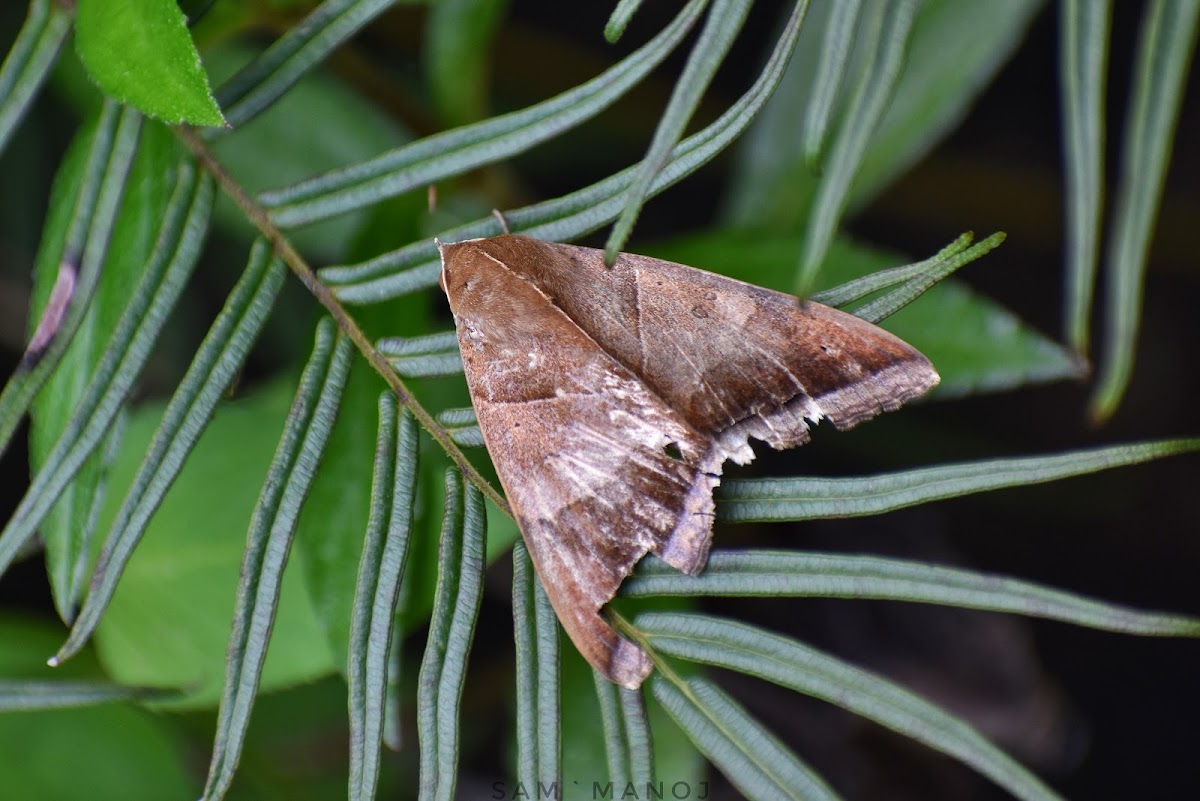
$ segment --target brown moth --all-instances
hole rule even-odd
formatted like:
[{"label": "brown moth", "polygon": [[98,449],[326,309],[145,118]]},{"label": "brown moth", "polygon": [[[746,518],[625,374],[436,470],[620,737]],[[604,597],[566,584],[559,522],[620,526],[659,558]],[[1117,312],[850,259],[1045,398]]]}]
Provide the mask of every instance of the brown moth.
[{"label": "brown moth", "polygon": [[638,688],[653,666],[640,647],[617,634],[600,613],[638,561],[651,551],[682,572],[695,575],[705,566],[712,536],[713,494],[726,459],[745,465],[755,457],[747,439],[756,438],[779,450],[807,442],[809,423],[825,418],[844,430],[925,393],[940,381],[929,360],[905,342],[853,315],[687,266],[625,253],[609,268],[603,264],[603,251],[509,235],[440,245],[442,285],[453,313],[467,382],[482,434],[535,566],[558,617],[576,647],[596,669],[621,686]]}]

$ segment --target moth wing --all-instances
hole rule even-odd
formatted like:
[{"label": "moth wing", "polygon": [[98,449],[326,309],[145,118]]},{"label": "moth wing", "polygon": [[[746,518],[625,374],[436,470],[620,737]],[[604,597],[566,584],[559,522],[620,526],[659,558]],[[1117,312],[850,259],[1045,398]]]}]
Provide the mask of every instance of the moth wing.
[{"label": "moth wing", "polygon": [[505,236],[479,243],[516,268],[529,267],[525,278],[536,285],[610,355],[633,372],[700,431],[720,437],[731,454],[750,435],[781,449],[807,442],[807,422],[827,418],[843,430],[921,395],[939,382],[937,372],[919,351],[881,328],[844,312],[695,268],[645,256],[621,254],[612,269],[604,266],[600,250],[546,243],[518,236]]},{"label": "moth wing", "polygon": [[[696,469],[707,443],[681,423],[636,382],[617,380],[599,392],[533,400],[523,404],[495,404],[475,400],[478,420],[512,509],[552,605],[572,641],[593,666],[620,685],[638,687],[652,667],[640,648],[619,636],[599,613],[637,563],[650,551],[658,554],[678,568],[695,574],[704,566],[710,541],[713,510],[712,491],[719,479]],[[642,394],[644,403],[634,414],[629,411],[630,395]]]},{"label": "moth wing", "polygon": [[455,317],[464,369],[480,428],[513,512],[552,605],[573,643],[595,668],[626,687],[638,687],[652,667],[647,657],[635,644],[620,637],[599,613],[637,563],[650,551],[684,572],[698,573],[706,562],[711,536],[713,509],[712,494],[723,457],[715,457],[713,438],[700,433],[601,348],[528,281],[518,277],[477,248],[446,245],[443,280]]}]

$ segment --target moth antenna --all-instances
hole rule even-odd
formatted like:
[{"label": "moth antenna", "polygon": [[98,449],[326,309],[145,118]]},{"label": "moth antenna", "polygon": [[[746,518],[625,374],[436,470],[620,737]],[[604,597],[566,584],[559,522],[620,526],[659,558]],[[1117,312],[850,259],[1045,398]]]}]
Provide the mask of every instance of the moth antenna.
[{"label": "moth antenna", "polygon": [[504,234],[512,234],[505,218],[502,213],[497,209],[493,209],[492,212],[493,216],[498,220],[503,230]]}]

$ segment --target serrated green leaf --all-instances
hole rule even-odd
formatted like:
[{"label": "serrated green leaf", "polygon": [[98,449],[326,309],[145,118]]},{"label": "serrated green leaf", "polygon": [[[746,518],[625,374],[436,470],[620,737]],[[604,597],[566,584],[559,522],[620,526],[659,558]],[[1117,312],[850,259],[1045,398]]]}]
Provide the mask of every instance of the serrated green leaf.
[{"label": "serrated green leaf", "polygon": [[169,124],[187,123],[206,126],[224,126],[225,121],[213,96],[197,51],[188,31],[186,19],[174,0],[125,0],[117,4],[104,0],[77,0],[75,39],[79,56],[92,78],[105,93]]}]

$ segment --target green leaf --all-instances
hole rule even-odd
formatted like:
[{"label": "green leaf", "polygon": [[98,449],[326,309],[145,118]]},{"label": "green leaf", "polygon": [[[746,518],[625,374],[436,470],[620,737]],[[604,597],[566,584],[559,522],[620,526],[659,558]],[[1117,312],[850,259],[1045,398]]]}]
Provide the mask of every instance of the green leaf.
[{"label": "green leaf", "polygon": [[419,678],[418,701],[418,732],[420,743],[420,798],[425,799],[453,799],[457,777],[461,726],[459,714],[469,652],[482,596],[482,574],[485,552],[484,540],[486,528],[482,495],[452,467],[446,471],[444,482],[447,502],[439,550],[438,580],[428,638]]},{"label": "green leaf", "polygon": [[[356,591],[355,577],[359,570],[371,502],[372,462],[376,446],[375,431],[363,422],[378,417],[378,396],[387,386],[364,359],[354,359],[345,390],[340,413],[299,522],[296,545],[297,557],[304,571],[307,586],[331,650],[345,666]],[[424,298],[410,297],[361,311],[357,316],[359,324],[369,329],[385,328],[399,333],[422,330],[430,324],[430,310]],[[413,550],[419,549],[425,516],[417,514]],[[416,557],[409,556],[410,565],[420,563]]]},{"label": "green leaf", "polygon": [[[128,351],[135,320],[143,314],[134,308],[135,318],[123,319],[146,272],[156,273],[170,263],[176,241],[155,242],[176,174],[174,139],[161,125],[144,126],[103,266],[104,279],[99,283],[90,306],[61,363],[32,406],[31,462],[38,470],[45,466],[58,440],[73,424],[79,402],[87,397],[93,410],[100,402],[99,387],[91,384],[103,357],[115,368],[119,351]],[[47,547],[47,561],[57,609],[64,620],[71,620],[81,594],[82,570],[104,469],[102,450],[83,462],[66,488],[49,490],[36,479],[30,491],[48,500],[58,499],[39,529]],[[119,403],[130,388],[156,337],[153,323],[143,336],[144,348],[125,365],[124,390],[108,398],[109,412],[98,417],[91,426],[95,435],[91,449],[95,449],[115,417]],[[172,287],[177,298],[200,249],[196,231],[186,243],[190,250],[176,266]],[[38,271],[34,296],[48,297],[53,276],[50,271]],[[194,181],[189,178],[176,201],[179,213],[189,209]],[[115,351],[110,341],[120,319],[123,332]],[[136,305],[144,309],[150,304],[149,290],[136,297]],[[166,228],[167,235],[180,235],[180,219]],[[156,247],[164,249],[154,265],[149,257]],[[71,477],[68,472],[59,474],[59,485]],[[167,313],[159,309],[159,326]],[[151,275],[153,287],[159,280]]]},{"label": "green leaf", "polygon": [[1,153],[36,96],[37,92],[53,65],[70,29],[72,9],[52,0],[31,0],[26,21],[0,67],[0,151]]},{"label": "green leaf", "polygon": [[795,478],[732,480],[723,483],[719,497],[718,517],[729,522],[812,519],[877,514],[931,501],[1007,487],[1030,485],[1200,450],[1200,438],[1125,445],[1031,457],[1000,459],[946,465],[871,476],[848,478]]},{"label": "green leaf", "polygon": [[919,5],[918,0],[892,0],[886,4],[874,4],[863,17],[859,32],[866,55],[855,92],[830,151],[828,164],[820,180],[813,209],[808,219],[804,251],[795,283],[796,295],[807,296],[835,234],[850,188],[866,154],[867,146],[891,97],[902,66],[911,31],[913,19]]},{"label": "green leaf", "polygon": [[386,697],[389,685],[396,686],[398,665],[390,663],[397,605],[407,557],[418,471],[418,435],[415,420],[407,410],[399,416],[395,396],[385,391],[379,399],[379,422],[372,487],[371,512],[360,565],[347,660],[347,675],[351,736],[350,798],[367,800],[375,798],[387,706]]},{"label": "green leaf", "polygon": [[[24,356],[0,396],[0,453],[4,450],[28,406],[61,361],[84,319],[99,279],[141,127],[141,116],[131,111],[118,111],[114,104],[106,103],[97,121],[81,138],[77,158],[63,165],[56,180],[55,194],[61,210],[47,224],[38,256],[37,270],[55,274],[53,285],[44,285],[47,298],[33,300],[34,307],[43,309]],[[5,571],[34,532],[33,515],[27,513],[39,500],[27,496],[23,503],[25,514],[13,514],[0,537],[0,575]],[[81,372],[74,375],[82,385]]]},{"label": "green leaf", "polygon": [[[54,661],[62,661],[80,648],[96,628],[113,594],[129,559],[209,421],[214,410],[238,370],[271,309],[283,278],[282,262],[273,258],[265,243],[259,242],[251,251],[248,265],[207,335],[162,416],[161,424],[149,446],[137,450],[130,458],[143,460],[111,524],[95,568],[92,584],[70,634]],[[209,516],[205,508],[195,509],[196,519],[205,519]]]},{"label": "green leaf", "polygon": [[526,788],[549,787],[561,782],[561,717],[559,684],[560,666],[559,661],[558,622],[524,545],[519,541],[513,547],[513,612],[516,655],[517,781]]},{"label": "green leaf", "polygon": [[[219,87],[217,94],[229,127],[216,133],[238,130],[278,100],[302,78],[311,73],[315,66],[377,16],[390,7],[396,0],[325,0],[306,17],[231,78]],[[305,130],[311,132],[325,126],[305,126]]]},{"label": "green leaf", "polygon": [[186,19],[174,0],[125,0],[117,4],[104,0],[77,0],[75,39],[80,58],[93,79],[105,93],[169,124],[187,123],[208,126],[224,126],[225,121],[211,91],[197,51],[188,31]]},{"label": "green leaf", "polygon": [[1104,190],[1104,100],[1108,42],[1112,11],[1112,0],[1064,0],[1060,5],[1060,78],[1062,102],[1064,167],[1066,184],[1066,234],[1067,242],[1065,312],[1067,341],[1080,357],[1086,357],[1090,344],[1089,326],[1100,237]]},{"label": "green leaf", "polygon": [[697,677],[677,685],[662,676],[653,676],[650,686],[656,698],[688,734],[700,749],[746,798],[768,800],[781,799],[837,801],[838,797],[811,768],[790,752],[771,734],[711,682]]},{"label": "green leaf", "polygon": [[[996,3],[963,3],[956,0],[924,0],[914,22],[903,69],[887,109],[872,136],[845,203],[848,214],[854,212],[929,150],[960,121],[977,96],[1020,43],[1033,16],[1043,6],[1039,0],[1008,0]],[[800,135],[817,87],[813,86],[829,17],[836,4],[815,2],[776,98],[741,142],[724,218],[737,227],[791,231],[800,228],[809,215],[819,179],[806,164],[805,139]]]},{"label": "green leaf", "polygon": [[1116,410],[1132,373],[1135,343],[1140,322],[1144,275],[1153,227],[1158,212],[1178,116],[1187,84],[1188,70],[1200,24],[1200,4],[1194,0],[1158,0],[1145,7],[1132,95],[1124,136],[1120,184],[1117,188],[1113,227],[1106,255],[1106,269],[1109,281],[1105,314],[1107,333],[1096,387],[1088,410],[1094,422],[1103,422]]},{"label": "green leaf", "polygon": [[487,116],[486,110],[492,43],[507,6],[507,0],[440,0],[432,5],[425,28],[425,38],[422,50],[431,97],[443,121],[451,126],[463,125]]},{"label": "green leaf", "polygon": [[683,575],[657,559],[642,564],[634,577],[622,586],[622,596],[671,595],[697,596],[832,597],[929,603],[1020,614],[1116,632],[1154,636],[1200,636],[1200,619],[1170,614],[1142,612],[1007,577],[889,558],[805,552],[756,550],[712,553],[704,573],[696,577]]},{"label": "green leaf", "polygon": [[750,4],[747,0],[713,0],[707,21],[690,53],[682,74],[675,83],[670,100],[661,115],[653,138],[642,161],[636,169],[624,201],[624,206],[605,245],[605,262],[611,265],[627,242],[642,206],[650,194],[655,180],[667,165],[688,123],[702,99],[704,93],[742,26]]},{"label": "green leaf", "polygon": [[302,376],[283,432],[251,518],[241,569],[212,758],[203,797],[205,801],[222,799],[230,787],[240,757],[253,704],[259,688],[272,629],[279,607],[282,578],[295,533],[296,523],[336,417],[353,350],[349,339],[337,334],[333,321],[326,317],[318,324],[313,352]]},{"label": "green leaf", "polygon": [[606,24],[604,33],[607,41],[614,43],[618,41],[623,34],[625,29],[640,6],[642,0],[619,0]]},{"label": "green leaf", "polygon": [[[753,627],[712,617],[678,614],[643,614],[634,622],[647,633],[654,648],[664,654],[717,666],[765,679],[795,691],[833,703],[957,759],[992,780],[1016,797],[1030,801],[1047,801],[1060,797],[1023,767],[1001,751],[967,723],[884,678],[851,665],[798,642]],[[665,683],[660,676],[653,681]]]}]

